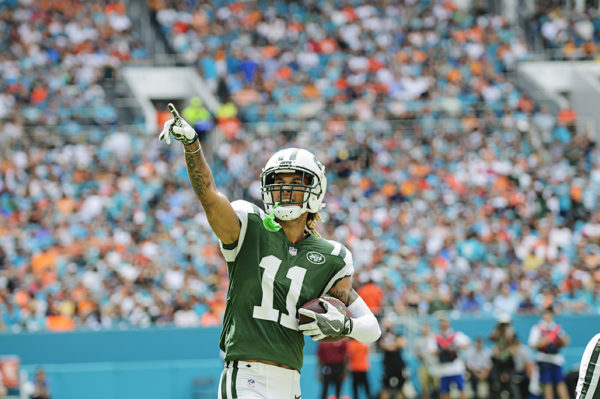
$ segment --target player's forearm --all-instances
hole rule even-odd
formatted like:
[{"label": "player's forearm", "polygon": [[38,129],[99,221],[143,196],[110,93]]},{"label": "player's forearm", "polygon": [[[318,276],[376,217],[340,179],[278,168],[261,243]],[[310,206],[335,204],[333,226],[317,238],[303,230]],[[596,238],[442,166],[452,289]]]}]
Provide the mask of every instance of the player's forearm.
[{"label": "player's forearm", "polygon": [[210,168],[206,161],[198,140],[194,143],[184,146],[185,152],[185,159],[189,177],[191,183],[194,191],[197,197],[200,201],[205,209],[216,200],[218,194]]},{"label": "player's forearm", "polygon": [[351,315],[352,325],[352,329],[349,336],[363,343],[375,342],[381,336],[381,331],[377,320],[360,296],[348,307],[348,309]]},{"label": "player's forearm", "polygon": [[197,197],[200,201],[205,212],[208,221],[212,229],[219,239],[225,244],[229,244],[234,242],[239,238],[240,226],[238,218],[228,199],[222,193],[217,190],[211,171],[205,159],[201,148],[198,141],[189,145],[185,145],[185,157],[190,181]]}]

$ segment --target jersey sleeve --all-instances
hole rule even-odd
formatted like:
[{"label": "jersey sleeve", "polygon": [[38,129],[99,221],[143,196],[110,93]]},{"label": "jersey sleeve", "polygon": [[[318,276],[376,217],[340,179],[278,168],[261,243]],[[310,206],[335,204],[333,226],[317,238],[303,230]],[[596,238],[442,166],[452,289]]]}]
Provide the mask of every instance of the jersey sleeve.
[{"label": "jersey sleeve", "polygon": [[345,277],[350,277],[353,275],[354,271],[352,254],[346,247],[339,243],[334,241],[329,242],[334,246],[331,254],[339,257],[342,261],[342,265],[335,275],[329,280],[322,294],[323,295],[327,293],[333,286],[338,281]]},{"label": "jersey sleeve", "polygon": [[237,241],[229,244],[225,244],[221,241],[219,242],[221,251],[224,257],[227,262],[233,262],[237,256],[244,242],[248,228],[249,220],[250,220],[249,215],[256,214],[262,219],[264,218],[264,212],[255,205],[249,202],[241,200],[238,200],[231,203],[232,206],[240,222],[240,233]]}]

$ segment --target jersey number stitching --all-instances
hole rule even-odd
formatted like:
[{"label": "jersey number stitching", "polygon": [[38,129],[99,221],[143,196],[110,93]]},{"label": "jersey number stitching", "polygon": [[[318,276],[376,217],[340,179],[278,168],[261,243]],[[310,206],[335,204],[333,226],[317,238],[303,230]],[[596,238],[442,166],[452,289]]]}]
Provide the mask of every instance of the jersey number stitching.
[{"label": "jersey number stitching", "polygon": [[286,309],[287,313],[282,313],[280,318],[280,311],[273,308],[273,297],[274,279],[282,261],[273,255],[269,255],[261,259],[259,266],[264,269],[261,283],[262,291],[262,298],[260,306],[254,306],[253,311],[253,318],[278,322],[283,326],[290,329],[298,330],[298,323],[296,319],[296,308],[306,271],[306,269],[298,266],[294,266],[289,269],[286,276],[291,282],[289,290],[286,297]]}]

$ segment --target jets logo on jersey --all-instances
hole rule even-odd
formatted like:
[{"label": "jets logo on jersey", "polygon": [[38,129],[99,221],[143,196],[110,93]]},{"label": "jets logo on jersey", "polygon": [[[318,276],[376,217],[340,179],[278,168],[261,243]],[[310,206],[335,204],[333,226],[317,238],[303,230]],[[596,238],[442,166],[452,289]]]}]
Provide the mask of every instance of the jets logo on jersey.
[{"label": "jets logo on jersey", "polygon": [[314,264],[321,264],[325,263],[325,259],[324,255],[314,251],[309,251],[306,256],[309,261]]}]

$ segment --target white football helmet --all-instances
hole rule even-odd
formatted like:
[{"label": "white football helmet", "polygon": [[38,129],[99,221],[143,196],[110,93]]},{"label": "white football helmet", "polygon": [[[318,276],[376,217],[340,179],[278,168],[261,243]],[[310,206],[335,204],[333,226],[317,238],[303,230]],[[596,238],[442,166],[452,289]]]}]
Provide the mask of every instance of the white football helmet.
[{"label": "white football helmet", "polygon": [[[275,217],[281,220],[294,220],[307,211],[311,213],[316,213],[325,206],[323,202],[327,184],[324,167],[312,153],[306,150],[297,148],[288,148],[277,152],[269,159],[261,173],[261,189],[265,210],[268,214],[272,211],[274,206],[273,191],[280,191],[280,198],[283,198],[284,186],[287,190],[304,192],[302,202],[289,202],[282,206],[275,208]],[[274,184],[275,175],[281,173],[302,173],[302,184]]]}]

